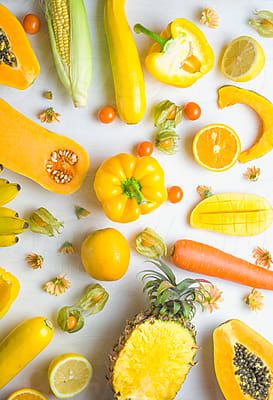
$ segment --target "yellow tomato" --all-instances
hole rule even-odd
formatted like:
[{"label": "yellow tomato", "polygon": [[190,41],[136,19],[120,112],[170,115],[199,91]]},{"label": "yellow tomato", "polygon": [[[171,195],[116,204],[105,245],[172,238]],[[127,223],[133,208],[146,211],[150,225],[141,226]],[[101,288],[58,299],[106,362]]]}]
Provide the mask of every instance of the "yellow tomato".
[{"label": "yellow tomato", "polygon": [[128,268],[130,259],[130,250],[128,242],[120,232],[112,228],[105,228],[107,229],[98,230],[89,235],[84,241],[81,248],[81,258],[86,271],[88,273],[94,278],[98,280],[109,281],[114,281],[120,279],[126,272]]}]

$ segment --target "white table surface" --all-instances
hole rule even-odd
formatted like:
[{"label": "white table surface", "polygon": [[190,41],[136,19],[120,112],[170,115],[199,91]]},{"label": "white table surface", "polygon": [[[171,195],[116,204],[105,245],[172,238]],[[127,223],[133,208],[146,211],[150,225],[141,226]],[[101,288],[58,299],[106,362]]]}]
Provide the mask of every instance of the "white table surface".
[{"label": "white table surface", "polygon": [[[253,163],[261,168],[263,174],[257,183],[250,183],[242,176],[247,166],[238,164],[229,171],[219,174],[213,173],[201,168],[194,162],[191,150],[192,139],[196,131],[206,124],[217,122],[227,123],[239,133],[244,148],[254,142],[259,125],[258,117],[248,108],[240,105],[221,111],[216,104],[217,88],[230,82],[224,79],[216,64],[214,70],[189,89],[177,89],[160,84],[146,73],[148,106],[145,118],[138,126],[127,126],[118,120],[108,127],[98,123],[95,116],[98,108],[106,104],[114,104],[113,85],[103,24],[103,0],[86,0],[93,45],[93,79],[88,107],[76,111],[58,80],[52,58],[46,25],[43,18],[41,33],[30,38],[41,65],[41,75],[33,86],[24,92],[1,86],[0,95],[14,107],[38,123],[37,114],[46,107],[52,105],[62,114],[61,123],[51,124],[50,129],[73,138],[84,146],[90,156],[92,166],[81,190],[75,194],[67,197],[48,192],[32,181],[6,170],[2,176],[23,186],[21,193],[10,205],[26,217],[38,207],[45,206],[66,224],[62,235],[54,239],[28,232],[21,235],[19,244],[15,247],[0,250],[0,264],[17,276],[21,283],[20,296],[0,323],[0,334],[2,338],[22,320],[38,315],[44,315],[55,320],[57,311],[61,306],[72,304],[82,293],[85,286],[93,281],[84,271],[78,254],[70,256],[58,254],[57,250],[65,240],[73,241],[78,250],[85,236],[93,230],[111,226],[117,228],[126,236],[133,246],[135,234],[147,226],[152,227],[162,235],[169,245],[181,237],[204,242],[251,261],[253,248],[258,244],[273,251],[272,238],[273,228],[256,237],[234,238],[191,228],[188,223],[189,212],[199,199],[195,188],[200,184],[211,185],[217,192],[237,191],[261,194],[273,201],[273,184],[272,153]],[[142,217],[136,222],[125,225],[112,223],[104,215],[94,195],[92,182],[96,169],[104,159],[118,152],[130,152],[139,141],[150,139],[154,133],[151,111],[153,105],[166,98],[181,104],[191,100],[202,104],[203,116],[196,122],[185,121],[177,128],[182,140],[178,154],[170,157],[155,153],[165,170],[167,185],[182,185],[185,195],[184,200],[178,205],[165,204],[152,214]],[[72,351],[82,353],[91,361],[95,371],[92,383],[86,391],[76,398],[80,400],[110,400],[114,397],[105,380],[107,355],[121,332],[126,319],[132,317],[144,307],[144,298],[140,281],[135,275],[144,268],[144,259],[133,251],[129,270],[125,277],[118,282],[102,283],[111,295],[105,311],[88,319],[85,329],[74,335],[65,334],[57,329],[53,340],[46,350],[28,366],[0,392],[0,399],[4,400],[14,390],[24,387],[32,387],[42,391],[52,399],[47,380],[47,370],[50,360],[59,354]],[[257,91],[273,101],[273,40],[260,38],[246,23],[256,8],[273,9],[273,0],[192,1],[170,0],[127,0],[127,12],[130,24],[140,22],[160,32],[175,17],[184,17],[196,21],[202,7],[208,5],[216,8],[221,18],[220,29],[214,30],[199,25],[205,33],[215,52],[217,62],[222,47],[235,37],[247,34],[257,38],[265,50],[267,61],[264,70],[258,78],[242,86]],[[264,311],[257,313],[252,313],[242,301],[249,288],[213,278],[215,283],[223,290],[225,299],[220,310],[211,315],[199,312],[194,320],[198,333],[198,366],[192,369],[177,399],[194,400],[223,400],[213,370],[212,349],[212,331],[219,324],[231,318],[239,318],[253,327],[273,342],[272,321],[272,293],[266,292]],[[64,273],[72,280],[72,288],[63,296],[55,298],[42,291],[41,286],[53,276]],[[43,16],[36,0],[3,0],[4,4],[21,19],[26,12],[36,12]],[[34,272],[24,262],[25,255],[33,251],[45,256],[44,269]],[[91,210],[93,215],[79,222],[74,216],[74,204],[81,205]],[[147,51],[149,40],[140,35],[136,39],[142,58]],[[55,100],[50,103],[42,97],[43,90],[53,90]],[[174,267],[178,280],[192,275]]]}]

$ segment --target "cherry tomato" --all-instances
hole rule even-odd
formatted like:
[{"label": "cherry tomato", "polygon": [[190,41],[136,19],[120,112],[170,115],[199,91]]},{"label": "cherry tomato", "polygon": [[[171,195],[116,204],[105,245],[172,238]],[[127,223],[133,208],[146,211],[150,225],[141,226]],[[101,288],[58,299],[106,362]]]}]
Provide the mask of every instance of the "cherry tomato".
[{"label": "cherry tomato", "polygon": [[39,32],[41,23],[39,17],[33,14],[26,14],[23,20],[23,26],[25,31],[30,34],[35,34]]},{"label": "cherry tomato", "polygon": [[200,118],[201,114],[201,110],[200,106],[196,103],[192,102],[190,102],[186,104],[184,108],[184,111],[188,119],[192,120],[196,120]]},{"label": "cherry tomato", "polygon": [[183,190],[178,186],[173,186],[168,188],[168,200],[172,203],[177,203],[181,201],[183,197]]},{"label": "cherry tomato", "polygon": [[144,141],[144,142],[139,143],[137,147],[137,155],[140,157],[146,156],[150,156],[153,152],[153,145],[152,143],[148,141]]},{"label": "cherry tomato", "polygon": [[71,330],[75,328],[77,324],[77,320],[75,316],[69,316],[67,322],[67,326],[68,330]]},{"label": "cherry tomato", "polygon": [[99,110],[98,117],[99,121],[105,124],[107,124],[113,122],[116,117],[116,111],[114,107],[110,106],[105,106]]}]

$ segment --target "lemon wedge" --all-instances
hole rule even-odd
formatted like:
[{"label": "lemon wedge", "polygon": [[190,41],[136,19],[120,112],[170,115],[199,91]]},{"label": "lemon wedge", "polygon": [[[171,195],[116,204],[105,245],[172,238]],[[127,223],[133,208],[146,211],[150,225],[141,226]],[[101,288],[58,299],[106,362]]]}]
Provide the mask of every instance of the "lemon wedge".
[{"label": "lemon wedge", "polygon": [[50,364],[48,373],[49,383],[52,391],[57,398],[62,399],[70,398],[75,396],[82,392],[87,387],[91,380],[93,372],[92,367],[89,361],[83,356],[79,354],[71,353],[67,353],[69,354],[64,354],[57,357]]},{"label": "lemon wedge", "polygon": [[257,41],[251,37],[247,36],[240,36],[232,41],[228,46],[225,51],[222,60],[221,66],[221,70],[223,74],[226,78],[236,82],[244,82],[249,81],[255,78],[262,70],[264,66],[265,62],[265,55],[263,49]]},{"label": "lemon wedge", "polygon": [[47,400],[47,398],[41,393],[36,390],[27,388],[22,389],[18,390],[9,396],[7,400]]}]

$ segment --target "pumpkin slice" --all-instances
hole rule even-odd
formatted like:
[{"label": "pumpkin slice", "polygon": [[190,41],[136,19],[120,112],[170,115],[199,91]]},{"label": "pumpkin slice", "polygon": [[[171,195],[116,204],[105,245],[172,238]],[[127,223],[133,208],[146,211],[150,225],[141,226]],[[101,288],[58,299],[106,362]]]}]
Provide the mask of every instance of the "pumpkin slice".
[{"label": "pumpkin slice", "polygon": [[262,124],[262,132],[259,138],[255,144],[247,150],[242,152],[239,157],[239,161],[243,163],[253,160],[262,156],[273,149],[273,104],[268,100],[256,92],[234,86],[223,86],[218,91],[218,104],[220,108],[223,108],[234,105],[238,103],[247,105],[253,109],[257,113],[261,120]]},{"label": "pumpkin slice", "polygon": [[27,89],[35,80],[40,72],[40,66],[31,46],[27,36],[21,24],[18,20],[7,8],[0,4],[0,84],[10,86],[19,89]]},{"label": "pumpkin slice", "polygon": [[235,236],[250,236],[259,234],[269,228],[273,220],[273,212],[270,203],[264,198],[253,194],[235,193],[221,193],[212,196],[200,202],[194,209],[191,214],[190,221],[191,225],[196,228],[210,230],[224,234]]},{"label": "pumpkin slice", "polygon": [[62,194],[69,194],[74,192],[80,188],[87,172],[89,165],[89,158],[85,150],[78,144],[74,141],[64,136],[51,132],[30,120],[18,112],[2,99],[0,99],[0,163],[9,169],[33,180],[51,192]]},{"label": "pumpkin slice", "polygon": [[214,365],[217,378],[220,387],[226,400],[273,400],[273,345],[264,338],[241,321],[237,320],[230,320],[216,328],[213,335],[214,349]]}]

